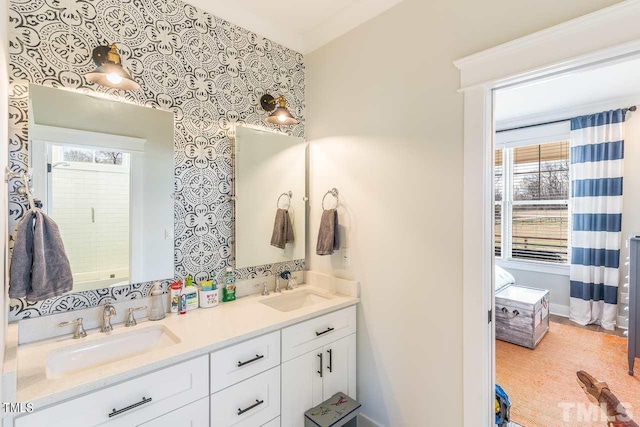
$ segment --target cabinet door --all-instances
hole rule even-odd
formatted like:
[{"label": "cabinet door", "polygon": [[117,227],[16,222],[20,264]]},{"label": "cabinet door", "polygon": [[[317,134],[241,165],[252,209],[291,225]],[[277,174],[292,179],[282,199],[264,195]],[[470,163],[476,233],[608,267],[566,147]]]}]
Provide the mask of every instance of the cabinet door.
[{"label": "cabinet door", "polygon": [[324,356],[323,393],[322,401],[326,400],[338,392],[342,392],[356,400],[356,333],[348,336],[323,347]]},{"label": "cabinet door", "polygon": [[139,427],[209,427],[209,398],[206,397],[195,402],[180,408],[169,413],[142,424],[138,424]]},{"label": "cabinet door", "polygon": [[[322,376],[326,370],[323,370],[325,359],[321,348],[315,350],[288,361],[282,364],[282,386],[281,427],[299,427],[304,425],[304,412],[317,405],[323,401],[322,390]],[[322,365],[320,355],[322,355]]]}]

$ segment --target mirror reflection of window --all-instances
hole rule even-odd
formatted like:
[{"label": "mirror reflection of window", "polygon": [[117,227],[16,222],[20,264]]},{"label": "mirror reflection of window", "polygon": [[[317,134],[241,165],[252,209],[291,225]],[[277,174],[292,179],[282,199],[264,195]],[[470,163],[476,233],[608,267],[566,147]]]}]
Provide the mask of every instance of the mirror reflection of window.
[{"label": "mirror reflection of window", "polygon": [[75,92],[30,84],[29,89],[30,116],[29,121],[29,166],[32,172],[33,195],[43,202],[43,209],[59,226],[65,248],[70,259],[74,281],[73,292],[162,280],[174,277],[174,167],[173,112],[89,96]]},{"label": "mirror reflection of window", "polygon": [[130,216],[130,154],[106,149],[91,149],[60,145],[52,145],[51,149],[48,203],[44,203],[51,216],[58,224],[71,265],[74,277],[74,292],[129,283],[130,269],[130,243],[129,238]]}]

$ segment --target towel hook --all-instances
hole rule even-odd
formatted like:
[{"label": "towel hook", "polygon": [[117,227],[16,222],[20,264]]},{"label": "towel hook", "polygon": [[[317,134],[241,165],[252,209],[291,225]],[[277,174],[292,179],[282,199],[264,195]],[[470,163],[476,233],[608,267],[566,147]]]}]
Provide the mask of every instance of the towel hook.
[{"label": "towel hook", "polygon": [[290,191],[288,192],[281,193],[277,200],[277,201],[276,205],[278,209],[280,205],[280,201],[283,196],[286,197],[287,197],[287,206],[283,209],[288,210],[290,207],[291,203],[291,199],[293,195],[292,191]]},{"label": "towel hook", "polygon": [[31,193],[31,181],[32,171],[28,170],[25,172],[14,172],[6,166],[5,171],[5,182],[9,182],[9,180],[14,179],[21,179],[23,182],[23,184],[16,187],[16,193],[21,196],[27,198],[28,204],[28,209],[39,208],[40,210],[43,206],[41,200],[33,197]]},{"label": "towel hook", "polygon": [[325,200],[327,196],[332,195],[336,200],[336,204],[334,209],[338,207],[339,201],[339,192],[337,188],[331,188],[333,189],[327,191],[324,196],[322,200],[322,206],[323,210],[327,210],[325,207]]}]

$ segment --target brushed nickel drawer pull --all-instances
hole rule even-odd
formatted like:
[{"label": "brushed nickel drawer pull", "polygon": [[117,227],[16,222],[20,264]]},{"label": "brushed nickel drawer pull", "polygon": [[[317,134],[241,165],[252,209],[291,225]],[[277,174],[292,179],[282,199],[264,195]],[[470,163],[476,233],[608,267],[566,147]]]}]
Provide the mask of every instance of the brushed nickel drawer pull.
[{"label": "brushed nickel drawer pull", "polygon": [[260,400],[256,399],[256,403],[244,409],[238,409],[238,416],[243,414],[248,411],[264,403],[264,400]]},{"label": "brushed nickel drawer pull", "polygon": [[316,331],[316,336],[320,336],[325,334],[334,330],[334,328],[332,327],[328,327],[325,331],[319,332]]},{"label": "brushed nickel drawer pull", "polygon": [[111,413],[108,414],[109,418],[113,417],[120,414],[135,408],[143,405],[152,401],[152,398],[147,398],[143,397],[141,401],[133,404],[121,409],[117,410],[114,408]]},{"label": "brushed nickel drawer pull", "polygon": [[238,367],[241,367],[259,360],[265,357],[263,356],[265,355],[260,355],[256,354],[256,357],[246,361],[242,362],[243,361],[238,361],[237,364]]}]

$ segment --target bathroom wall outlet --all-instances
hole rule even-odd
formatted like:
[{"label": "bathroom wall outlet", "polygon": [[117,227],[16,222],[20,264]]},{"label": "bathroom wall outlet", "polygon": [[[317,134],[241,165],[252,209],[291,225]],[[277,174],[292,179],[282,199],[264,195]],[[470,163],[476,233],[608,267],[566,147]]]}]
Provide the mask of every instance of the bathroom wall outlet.
[{"label": "bathroom wall outlet", "polygon": [[350,249],[348,248],[343,248],[342,251],[342,266],[345,267],[349,267],[351,266],[351,262]]}]

